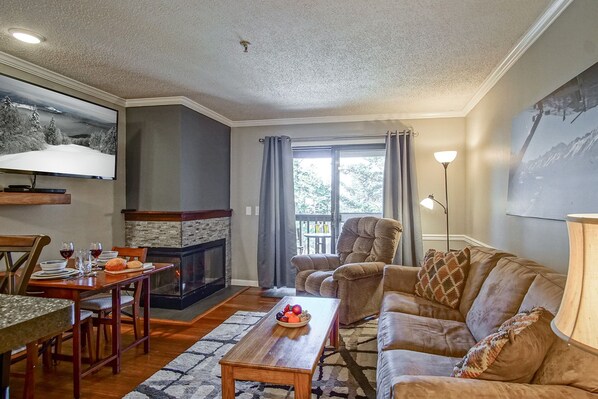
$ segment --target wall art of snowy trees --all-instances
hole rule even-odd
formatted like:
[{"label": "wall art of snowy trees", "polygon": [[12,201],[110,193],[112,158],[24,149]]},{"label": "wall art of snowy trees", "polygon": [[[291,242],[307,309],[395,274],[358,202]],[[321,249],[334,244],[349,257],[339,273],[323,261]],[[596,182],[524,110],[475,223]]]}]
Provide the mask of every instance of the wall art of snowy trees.
[{"label": "wall art of snowy trees", "polygon": [[89,135],[81,137],[71,137],[63,133],[53,117],[48,123],[42,126],[38,111],[34,106],[29,116],[24,118],[8,96],[0,102],[0,155],[44,150],[50,145],[56,146],[73,144],[88,147],[104,154],[115,155],[117,147],[117,134],[115,125],[106,131],[102,130],[97,130]]}]

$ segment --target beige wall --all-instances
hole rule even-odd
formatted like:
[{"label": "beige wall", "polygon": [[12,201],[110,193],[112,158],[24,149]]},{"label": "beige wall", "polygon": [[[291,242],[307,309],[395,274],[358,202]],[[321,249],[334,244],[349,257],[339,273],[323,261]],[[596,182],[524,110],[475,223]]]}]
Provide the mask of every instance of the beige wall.
[{"label": "beige wall", "polygon": [[[465,148],[465,127],[463,118],[449,118],[447,119],[434,119],[318,124],[233,128],[231,140],[231,207],[234,211],[232,222],[232,251],[233,279],[257,281],[256,253],[257,247],[258,215],[245,216],[245,208],[250,205],[254,211],[259,202],[259,189],[263,146],[258,140],[264,136],[275,135],[287,135],[293,138],[321,136],[372,135],[384,134],[387,130],[401,130],[407,127],[413,127],[419,134],[415,142],[419,194],[422,198],[433,192],[444,203],[444,178],[442,166],[435,161],[433,152],[443,150],[457,150],[460,154],[449,168],[449,195],[452,206],[451,215],[451,234],[463,234],[465,230],[465,209],[462,205],[465,201],[465,159],[463,155]],[[422,208],[423,233],[428,234],[441,234],[445,233],[444,215],[441,210],[428,211]]]},{"label": "beige wall", "polygon": [[598,25],[595,20],[598,13],[598,1],[588,0],[577,0],[567,8],[499,82],[466,117],[467,145],[467,233],[474,238],[489,244],[538,261],[559,271],[566,271],[568,259],[568,237],[565,222],[510,216],[506,215],[506,210],[511,127],[513,117],[598,61]]},{"label": "beige wall", "polygon": [[[19,78],[55,90],[119,110],[119,147],[117,173],[117,181],[103,181],[74,178],[64,178],[45,176],[39,176],[36,183],[40,187],[65,188],[71,195],[73,202],[69,205],[0,206],[0,234],[45,234],[50,236],[53,242],[42,252],[41,259],[52,259],[59,258],[59,245],[64,240],[72,240],[79,249],[86,249],[92,240],[100,240],[106,247],[116,244],[124,245],[124,222],[120,213],[125,206],[125,116],[124,109],[103,101],[16,70],[0,64],[0,73]],[[0,186],[6,186],[10,184],[29,184],[29,176],[12,174],[0,174]]]}]

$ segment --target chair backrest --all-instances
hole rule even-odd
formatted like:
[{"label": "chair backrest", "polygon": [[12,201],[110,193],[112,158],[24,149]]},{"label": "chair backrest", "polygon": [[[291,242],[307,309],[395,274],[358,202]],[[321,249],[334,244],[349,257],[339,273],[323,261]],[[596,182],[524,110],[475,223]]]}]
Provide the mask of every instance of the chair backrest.
[{"label": "chair backrest", "polygon": [[347,219],[343,226],[337,245],[337,252],[340,258],[340,264],[363,262],[383,262],[388,264],[392,263],[394,257],[398,246],[402,231],[402,224],[396,220],[388,218],[380,218],[368,216]]},{"label": "chair backrest", "polygon": [[118,251],[118,256],[125,258],[129,261],[130,260],[138,260],[142,263],[146,261],[148,248],[142,248],[120,247],[112,247],[112,251]]},{"label": "chair backrest", "polygon": [[[26,295],[27,285],[44,246],[48,245],[51,241],[50,237],[43,235],[22,236],[14,235],[12,236],[0,236],[0,262],[4,259],[5,269],[4,275],[0,279],[0,293],[15,295]],[[14,256],[21,254],[19,258],[15,260]],[[19,271],[18,275],[15,273]]]}]

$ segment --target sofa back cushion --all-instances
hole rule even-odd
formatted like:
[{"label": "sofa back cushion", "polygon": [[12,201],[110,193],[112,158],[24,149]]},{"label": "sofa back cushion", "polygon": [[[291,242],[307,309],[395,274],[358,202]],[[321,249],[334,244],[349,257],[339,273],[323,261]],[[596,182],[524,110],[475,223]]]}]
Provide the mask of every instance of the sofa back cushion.
[{"label": "sofa back cushion", "polygon": [[528,263],[539,266],[532,261],[515,257],[507,257],[499,260],[498,264],[493,269],[485,280],[466,317],[466,323],[474,338],[478,341],[495,332],[502,323],[517,313],[526,294],[537,274],[533,268],[526,267]]},{"label": "sofa back cushion", "polygon": [[478,295],[482,285],[489,274],[501,258],[514,255],[505,252],[490,248],[478,246],[470,246],[470,266],[468,275],[465,286],[462,293],[459,308],[461,314],[465,317],[469,311],[475,299]]},{"label": "sofa back cushion", "polygon": [[543,307],[553,314],[556,315],[560,306],[566,281],[566,275],[559,274],[547,268],[543,268],[543,270],[539,270],[538,274],[532,283],[521,304],[519,311],[528,310],[539,305]]},{"label": "sofa back cushion", "polygon": [[337,245],[337,251],[339,255],[341,265],[350,263],[369,262],[382,262],[388,264],[392,263],[401,236],[402,228],[401,224],[396,220],[387,218],[367,217],[351,218],[344,223]]}]

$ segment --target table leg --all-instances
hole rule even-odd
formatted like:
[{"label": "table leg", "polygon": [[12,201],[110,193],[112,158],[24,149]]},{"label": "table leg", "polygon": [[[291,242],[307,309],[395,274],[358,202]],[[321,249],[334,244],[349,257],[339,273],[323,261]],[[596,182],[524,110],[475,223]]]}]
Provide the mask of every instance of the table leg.
[{"label": "table leg", "polygon": [[80,398],[81,384],[82,379],[81,374],[82,365],[81,342],[80,309],[80,301],[78,295],[74,299],[75,304],[74,309],[74,320],[72,341],[73,345],[73,393],[74,398]]},{"label": "table leg", "polygon": [[221,365],[221,373],[222,395],[222,399],[235,399],[235,383],[233,371],[233,367],[226,365]]},{"label": "table leg", "polygon": [[112,364],[113,366],[113,374],[119,374],[121,366],[120,364],[121,358],[121,333],[120,329],[121,325],[121,289],[120,285],[116,285],[116,287],[112,291],[112,315],[111,319],[112,333],[112,355],[116,355],[116,357]]},{"label": "table leg", "polygon": [[144,353],[149,353],[150,347],[149,334],[150,336],[150,289],[149,282],[150,280],[149,275],[142,281],[143,286],[142,287],[143,297],[144,317],[144,321],[143,325],[144,331],[144,337],[148,337],[144,342]]},{"label": "table leg", "polygon": [[9,399],[10,395],[9,385],[9,381],[11,358],[11,351],[0,354],[0,399]]},{"label": "table leg", "polygon": [[333,322],[333,324],[330,332],[330,336],[329,338],[331,346],[333,346],[337,351],[339,348],[339,317],[338,312]]},{"label": "table leg", "polygon": [[295,399],[307,399],[311,398],[311,390],[312,376],[309,374],[296,373],[294,376]]}]

